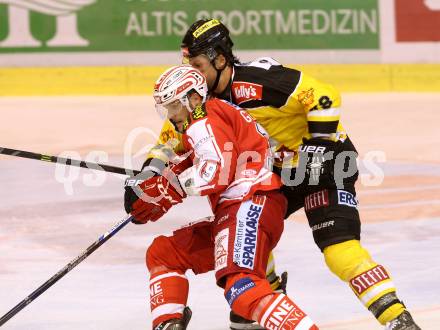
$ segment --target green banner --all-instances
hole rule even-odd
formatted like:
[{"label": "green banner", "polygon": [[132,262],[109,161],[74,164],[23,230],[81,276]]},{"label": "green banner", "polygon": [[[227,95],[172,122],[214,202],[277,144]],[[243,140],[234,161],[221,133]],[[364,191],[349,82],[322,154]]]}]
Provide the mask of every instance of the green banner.
[{"label": "green banner", "polygon": [[286,50],[313,49],[318,50],[353,49],[379,49],[379,17],[378,0],[340,0],[336,1],[320,0],[311,1],[307,0],[242,0],[238,1],[198,0],[12,0],[0,0],[0,53],[21,52],[61,52],[106,51],[154,51],[177,50],[187,28],[197,19],[214,17],[221,20],[230,30],[237,50],[275,49]]}]

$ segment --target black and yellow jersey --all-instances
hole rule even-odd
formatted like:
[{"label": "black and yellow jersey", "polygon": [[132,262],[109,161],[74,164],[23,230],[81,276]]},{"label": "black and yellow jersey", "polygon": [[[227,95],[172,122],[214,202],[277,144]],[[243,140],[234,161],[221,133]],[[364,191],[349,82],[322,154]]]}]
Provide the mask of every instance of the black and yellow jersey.
[{"label": "black and yellow jersey", "polygon": [[[344,141],[347,137],[346,133],[339,121],[340,115],[341,98],[339,93],[333,86],[321,82],[297,70],[285,67],[271,58],[264,57],[248,63],[234,64],[232,77],[227,89],[222,94],[215,96],[229,101],[247,110],[256,121],[263,126],[269,135],[279,160],[274,164],[281,167],[283,155],[288,155],[291,160],[290,165],[296,166],[298,155],[297,150],[303,138],[320,137],[328,139]],[[168,138],[179,138],[179,134],[174,129],[172,125],[167,119],[162,130],[159,143],[164,144]],[[178,145],[174,151],[178,152]]]},{"label": "black and yellow jersey", "polygon": [[234,65],[232,78],[228,88],[220,97],[225,99],[247,110],[253,118],[265,128],[271,138],[275,142],[276,150],[280,156],[287,151],[293,154],[293,166],[297,160],[297,150],[303,138],[320,137],[328,139],[345,141],[346,133],[339,121],[341,100],[339,92],[332,86],[321,82],[297,70],[285,67],[271,58],[265,57],[248,63]]}]

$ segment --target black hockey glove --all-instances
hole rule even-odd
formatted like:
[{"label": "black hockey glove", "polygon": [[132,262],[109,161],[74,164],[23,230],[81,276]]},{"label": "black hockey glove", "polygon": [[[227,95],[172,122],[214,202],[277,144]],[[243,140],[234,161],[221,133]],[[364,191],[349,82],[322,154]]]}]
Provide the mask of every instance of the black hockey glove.
[{"label": "black hockey glove", "polygon": [[142,166],[141,171],[136,177],[131,177],[125,180],[125,185],[124,206],[127,213],[130,213],[132,210],[132,205],[138,198],[137,194],[134,192],[133,187],[139,185],[139,183],[157,175],[161,175],[163,170],[173,157],[176,157],[171,143],[166,143],[164,144],[158,144],[152,148],[149,152],[149,157]]},{"label": "black hockey glove", "polygon": [[133,203],[138,200],[138,196],[134,190],[136,186],[137,186],[144,181],[154,176],[161,175],[166,166],[166,165],[162,160],[155,158],[150,158],[145,161],[143,165],[141,170],[142,172],[135,176],[127,178],[125,181],[124,206],[127,213],[131,213]]},{"label": "black hockey glove", "polygon": [[314,190],[322,188],[335,188],[344,189],[343,183],[345,179],[350,177],[357,173],[356,158],[357,155],[355,151],[347,151],[343,153],[344,146],[341,141],[335,141],[319,138],[313,138],[309,139],[303,139],[303,143],[299,148],[299,164],[297,170],[305,172],[304,179],[302,186],[309,190]]}]

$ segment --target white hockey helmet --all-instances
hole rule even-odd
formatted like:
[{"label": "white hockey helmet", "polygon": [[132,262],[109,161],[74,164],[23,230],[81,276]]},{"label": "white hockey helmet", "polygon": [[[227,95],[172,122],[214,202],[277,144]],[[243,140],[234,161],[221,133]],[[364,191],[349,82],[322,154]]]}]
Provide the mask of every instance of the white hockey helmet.
[{"label": "white hockey helmet", "polygon": [[164,72],[155,83],[153,96],[155,101],[157,111],[162,118],[166,118],[168,110],[174,105],[181,105],[175,101],[179,101],[183,105],[191,112],[192,110],[190,107],[187,95],[189,92],[193,90],[201,96],[204,102],[206,101],[208,90],[206,80],[201,72],[189,65],[179,65],[171,68]]}]

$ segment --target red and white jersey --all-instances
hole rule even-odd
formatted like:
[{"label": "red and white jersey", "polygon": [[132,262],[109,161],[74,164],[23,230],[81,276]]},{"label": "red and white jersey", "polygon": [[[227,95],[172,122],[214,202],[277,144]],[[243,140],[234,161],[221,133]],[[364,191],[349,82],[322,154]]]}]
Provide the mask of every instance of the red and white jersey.
[{"label": "red and white jersey", "polygon": [[216,206],[235,203],[250,199],[256,191],[268,191],[277,189],[281,187],[281,179],[271,171],[272,159],[268,140],[263,130],[245,111],[226,101],[218,99],[212,99],[197,107],[190,115],[183,134],[183,143],[186,150],[191,152],[192,166],[187,169],[179,175],[179,181],[188,195],[196,195],[209,196],[211,207],[215,212]]}]

